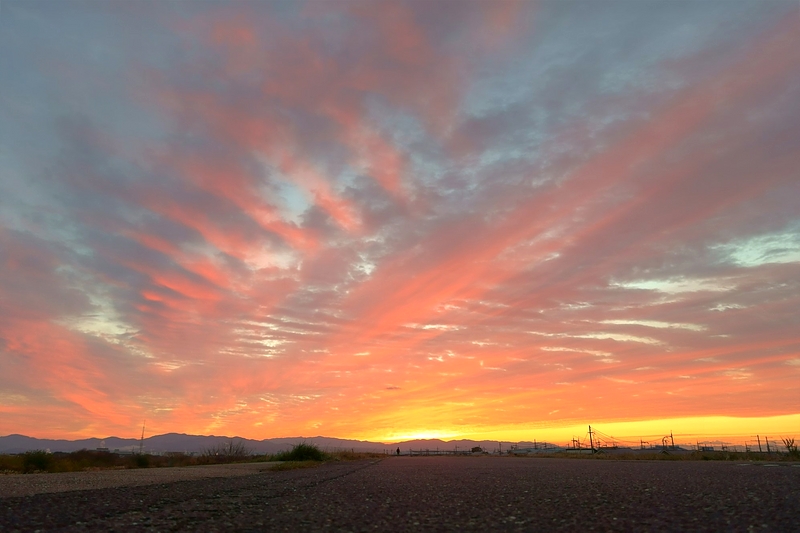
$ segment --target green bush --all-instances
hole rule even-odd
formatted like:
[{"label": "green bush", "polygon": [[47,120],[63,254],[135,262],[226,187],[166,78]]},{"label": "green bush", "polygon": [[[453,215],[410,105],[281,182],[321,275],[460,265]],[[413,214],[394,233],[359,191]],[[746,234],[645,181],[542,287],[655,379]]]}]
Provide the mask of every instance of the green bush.
[{"label": "green bush", "polygon": [[23,473],[29,473],[39,471],[45,472],[51,470],[54,464],[53,456],[49,453],[43,450],[34,450],[23,453]]},{"label": "green bush", "polygon": [[273,456],[273,460],[280,461],[324,461],[328,456],[318,448],[315,444],[303,442],[295,445],[288,451],[281,452]]}]

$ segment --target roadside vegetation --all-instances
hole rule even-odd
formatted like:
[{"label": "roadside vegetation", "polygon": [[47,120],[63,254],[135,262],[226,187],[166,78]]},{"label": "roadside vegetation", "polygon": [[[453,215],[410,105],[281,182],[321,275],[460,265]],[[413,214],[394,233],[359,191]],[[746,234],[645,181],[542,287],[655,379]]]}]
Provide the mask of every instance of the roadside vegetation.
[{"label": "roadside vegetation", "polygon": [[197,464],[224,464],[240,462],[248,462],[255,459],[253,452],[241,441],[230,440],[229,442],[225,443],[206,449],[199,455]]},{"label": "roadside vegetation", "polygon": [[[323,451],[316,444],[304,442],[293,445],[291,449],[272,454],[254,454],[241,442],[231,441],[205,450],[199,454],[169,453],[159,455],[145,454],[120,454],[104,451],[84,450],[68,453],[60,452],[52,453],[42,450],[35,450],[13,455],[0,455],[0,474],[13,474],[71,472],[114,469],[156,468],[252,462],[276,462],[270,470],[287,470],[313,467],[328,462],[383,458],[385,454],[362,452],[351,450]],[[763,452],[658,450],[627,452],[620,450],[601,450],[594,454],[567,452],[524,454],[514,454],[514,457],[543,458],[567,458],[601,460],[715,461],[764,461],[773,462],[800,461],[800,451],[793,438],[785,438],[781,451]]]},{"label": "roadside vegetation", "polygon": [[315,444],[303,442],[293,446],[290,450],[284,451],[270,456],[270,460],[280,462],[272,467],[271,470],[277,471],[312,467],[317,466],[323,462],[354,460],[376,458],[381,458],[386,457],[382,454],[359,452],[342,450],[330,452],[326,452],[319,449]]},{"label": "roadside vegetation", "polygon": [[782,440],[787,451],[788,456],[793,460],[800,460],[800,451],[795,443],[795,439],[788,437],[783,437]]},{"label": "roadside vegetation", "polygon": [[291,450],[280,452],[272,456],[272,460],[277,461],[315,461],[320,462],[330,458],[329,454],[326,453],[319,449],[315,444],[302,442],[293,446]]},{"label": "roadside vegetation", "polygon": [[148,454],[120,454],[106,451],[84,450],[69,453],[59,452],[52,453],[42,450],[35,450],[13,455],[0,455],[0,474],[13,474],[71,472],[114,469],[153,468],[253,462],[281,462],[272,469],[281,470],[312,467],[324,462],[365,459],[383,457],[382,454],[347,451],[325,452],[314,444],[304,442],[294,445],[291,449],[274,454],[255,454],[240,441],[231,441],[204,450],[199,454],[193,455],[175,452],[158,455]]},{"label": "roadside vegetation", "polygon": [[693,461],[754,461],[775,462],[796,461],[800,460],[800,454],[795,447],[785,451],[778,451],[769,453],[753,451],[746,452],[730,451],[687,451],[677,450],[634,452],[627,452],[616,450],[612,451],[600,450],[593,454],[587,453],[561,452],[528,454],[515,454],[515,457],[550,458],[566,458],[616,461],[621,460]]}]

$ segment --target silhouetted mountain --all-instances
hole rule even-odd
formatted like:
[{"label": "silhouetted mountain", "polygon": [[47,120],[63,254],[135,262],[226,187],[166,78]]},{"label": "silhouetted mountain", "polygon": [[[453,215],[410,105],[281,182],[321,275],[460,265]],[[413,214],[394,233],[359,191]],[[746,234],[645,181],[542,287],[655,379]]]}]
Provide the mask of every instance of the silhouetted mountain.
[{"label": "silhouetted mountain", "polygon": [[[190,435],[177,433],[169,433],[145,438],[142,444],[141,439],[112,437],[83,439],[71,441],[67,440],[39,439],[17,434],[0,437],[0,453],[11,454],[40,449],[55,452],[69,452],[85,449],[96,449],[102,446],[112,451],[138,451],[141,443],[144,451],[152,453],[173,452],[199,453],[227,443],[231,441],[243,442],[248,449],[257,454],[274,453],[288,449],[301,442],[313,443],[325,451],[351,450],[366,452],[392,452],[399,446],[404,454],[410,449],[416,450],[468,450],[476,446],[488,451],[494,451],[500,448],[498,441],[480,441],[466,440],[444,441],[438,439],[405,441],[397,443],[384,443],[317,436],[313,437],[288,437],[259,440],[247,439],[239,437]],[[532,446],[529,442],[512,443],[503,441],[502,446],[503,452],[513,444],[523,447]]]}]

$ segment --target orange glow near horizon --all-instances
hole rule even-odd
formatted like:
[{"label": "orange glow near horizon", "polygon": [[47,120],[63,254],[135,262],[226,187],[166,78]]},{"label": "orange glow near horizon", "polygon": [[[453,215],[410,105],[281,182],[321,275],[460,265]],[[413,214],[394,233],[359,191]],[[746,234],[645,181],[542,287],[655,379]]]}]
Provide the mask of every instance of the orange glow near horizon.
[{"label": "orange glow near horizon", "polygon": [[[601,422],[593,425],[594,429],[619,439],[621,444],[637,444],[641,438],[657,445],[661,438],[673,433],[676,443],[693,443],[706,440],[722,440],[735,443],[755,441],[757,437],[780,441],[781,437],[796,437],[800,432],[800,415],[786,415],[773,417],[749,418],[723,417],[694,417],[653,420]],[[443,431],[423,431],[406,435],[397,435],[366,437],[359,439],[387,443],[417,439],[438,439],[446,441],[460,439],[477,440],[492,440],[502,442],[539,441],[563,445],[575,437],[583,441],[588,433],[588,424],[576,424],[567,426],[526,428],[518,426],[499,428],[484,428],[475,432],[454,433]]]},{"label": "orange glow near horizon", "polygon": [[[628,421],[601,421],[591,424],[595,430],[614,437],[616,443],[623,446],[635,446],[642,441],[651,444],[660,444],[663,437],[673,434],[676,444],[691,445],[697,442],[718,441],[734,444],[756,443],[757,439],[781,442],[783,437],[800,438],[800,414],[764,417],[733,417],[711,416]],[[403,433],[394,431],[374,433],[362,430],[355,434],[337,433],[336,437],[341,438],[387,444],[416,440],[438,440],[446,442],[461,440],[494,441],[506,443],[529,442],[548,442],[558,445],[565,445],[574,438],[588,442],[588,424],[575,423],[554,425],[538,424],[521,424],[467,428],[462,427],[429,429],[408,424],[409,431]],[[227,427],[225,432],[216,431],[211,427],[183,430],[189,434],[204,434],[231,437],[242,437],[258,440],[270,438],[293,437],[309,438],[329,435],[301,429],[278,434],[266,434],[259,431],[261,427],[237,429]],[[96,428],[90,428],[89,432],[69,433],[37,432],[34,428],[22,431],[28,436],[45,439],[75,439],[112,437],[135,438],[140,428],[122,433],[104,433]],[[145,423],[147,437],[178,431],[173,428]],[[12,414],[13,409],[3,408],[3,413]]]},{"label": "orange glow near horizon", "polygon": [[[565,442],[584,435],[589,424],[618,439],[661,438],[670,432],[688,442],[710,436],[740,440],[800,435],[800,411],[793,401],[800,384],[800,41],[797,3],[776,1],[754,13],[737,4],[682,6],[656,2],[670,17],[657,17],[643,7],[611,1],[597,17],[559,2],[468,1],[444,12],[437,2],[399,0],[388,7],[346,0],[329,11],[312,3],[150,6],[98,12],[104,22],[85,35],[85,6],[4,5],[3,23],[16,32],[4,45],[11,59],[0,110],[20,121],[0,124],[0,137],[10,143],[0,162],[0,435],[19,433],[42,438],[135,437],[146,419],[148,435],[174,432],[248,437],[324,436],[387,442],[417,439]],[[149,35],[146,49],[129,36]]]}]

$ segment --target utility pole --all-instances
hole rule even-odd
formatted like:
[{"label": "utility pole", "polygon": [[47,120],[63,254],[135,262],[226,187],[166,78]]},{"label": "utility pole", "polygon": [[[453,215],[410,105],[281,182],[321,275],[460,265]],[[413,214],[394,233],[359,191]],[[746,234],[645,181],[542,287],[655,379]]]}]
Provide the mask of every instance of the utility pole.
[{"label": "utility pole", "polygon": [[760,437],[758,434],[757,436],[759,451],[759,453],[762,453],[761,443],[760,441]]},{"label": "utility pole", "polygon": [[670,435],[671,443],[671,449],[675,450],[674,440],[672,430],[671,431]]},{"label": "utility pole", "polygon": [[142,435],[141,436],[139,454],[141,455],[143,452],[143,443],[145,431],[145,425],[146,421],[147,420],[143,421]]},{"label": "utility pole", "polygon": [[593,454],[595,450],[594,449],[593,440],[592,429],[590,425],[588,427],[589,430],[590,446]]},{"label": "utility pole", "polygon": [[767,449],[767,453],[771,453],[769,443],[768,437],[765,436],[765,438]]}]

